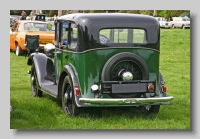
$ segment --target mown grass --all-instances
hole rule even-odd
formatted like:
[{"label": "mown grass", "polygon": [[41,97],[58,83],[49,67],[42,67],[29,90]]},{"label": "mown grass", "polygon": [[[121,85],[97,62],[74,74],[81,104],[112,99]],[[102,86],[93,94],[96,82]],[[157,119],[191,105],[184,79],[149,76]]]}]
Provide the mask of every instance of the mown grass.
[{"label": "mown grass", "polygon": [[191,128],[190,121],[190,49],[190,29],[183,30],[181,29],[161,29],[160,69],[163,74],[167,90],[169,96],[174,96],[174,99],[170,105],[162,105],[160,111],[157,115],[151,115],[141,114],[137,109],[133,108],[92,108],[84,110],[82,114],[78,117],[71,117],[63,113],[63,111],[59,101],[45,93],[42,98],[36,98],[32,96],[30,88],[29,76],[26,72],[31,68],[26,64],[28,59],[22,56],[18,57],[12,52],[10,54],[10,102],[13,110],[10,114],[10,128],[13,129],[133,129],[137,130],[142,129],[184,129],[188,130]]}]

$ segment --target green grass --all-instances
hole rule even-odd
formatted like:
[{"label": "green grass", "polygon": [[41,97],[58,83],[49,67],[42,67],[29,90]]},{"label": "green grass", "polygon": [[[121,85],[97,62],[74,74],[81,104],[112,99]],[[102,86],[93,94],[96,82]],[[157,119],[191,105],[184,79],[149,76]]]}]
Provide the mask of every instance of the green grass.
[{"label": "green grass", "polygon": [[161,29],[160,69],[163,74],[167,90],[169,96],[174,96],[174,99],[170,105],[162,105],[158,115],[151,115],[141,114],[137,109],[131,108],[91,108],[87,109],[78,117],[71,117],[65,114],[63,111],[59,101],[44,92],[42,98],[38,98],[32,97],[29,80],[30,76],[26,72],[31,68],[26,64],[28,59],[22,56],[18,57],[12,51],[10,54],[10,100],[13,110],[10,115],[10,128],[13,129],[137,129],[185,129],[189,130],[191,128],[190,121],[190,29],[183,30],[181,29]]}]

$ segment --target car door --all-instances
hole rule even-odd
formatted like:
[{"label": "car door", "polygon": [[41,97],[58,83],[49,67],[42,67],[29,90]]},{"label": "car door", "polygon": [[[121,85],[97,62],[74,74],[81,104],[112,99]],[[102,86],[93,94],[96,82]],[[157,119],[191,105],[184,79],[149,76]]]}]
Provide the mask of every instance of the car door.
[{"label": "car door", "polygon": [[60,21],[56,21],[55,24],[55,39],[54,44],[56,48],[56,51],[54,53],[54,58],[55,70],[55,74],[56,82],[58,82],[61,70],[63,66],[62,65],[62,52],[61,37],[61,23]]},{"label": "car door", "polygon": [[[63,68],[64,64],[65,66],[68,60],[67,58],[68,50],[67,52],[68,42],[68,26],[69,26],[67,21],[56,21],[55,24],[55,47],[57,48],[55,53],[54,54],[55,71],[56,82],[57,81],[59,80],[60,73]],[[62,58],[65,57],[65,59]]]},{"label": "car door", "polygon": [[178,20],[178,25],[176,26],[181,27],[182,25],[182,19],[180,17]]},{"label": "car door", "polygon": [[18,33],[17,29],[19,24],[17,23],[16,22],[10,30],[10,50],[15,50],[16,48],[16,44],[15,43],[16,37]]}]

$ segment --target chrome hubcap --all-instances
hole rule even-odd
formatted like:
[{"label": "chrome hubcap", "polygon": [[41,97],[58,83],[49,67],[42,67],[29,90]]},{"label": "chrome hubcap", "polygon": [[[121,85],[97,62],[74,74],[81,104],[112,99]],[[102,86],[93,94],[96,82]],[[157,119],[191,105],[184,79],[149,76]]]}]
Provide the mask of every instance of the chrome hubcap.
[{"label": "chrome hubcap", "polygon": [[123,73],[122,74],[122,78],[124,81],[128,81],[133,80],[133,74],[131,72],[127,71]]}]

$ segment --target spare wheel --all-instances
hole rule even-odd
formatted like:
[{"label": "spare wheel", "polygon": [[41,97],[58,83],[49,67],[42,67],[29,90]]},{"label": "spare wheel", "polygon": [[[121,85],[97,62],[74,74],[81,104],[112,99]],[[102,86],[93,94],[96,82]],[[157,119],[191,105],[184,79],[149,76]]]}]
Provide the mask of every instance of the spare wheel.
[{"label": "spare wheel", "polygon": [[[128,52],[124,52],[115,55],[110,58],[105,64],[102,71],[102,76],[101,74],[102,81],[123,81],[124,79],[122,74],[127,73],[131,74],[133,78],[130,80],[149,80],[149,71],[147,66],[145,62],[142,58],[137,55],[133,53]],[[115,94],[109,93],[108,95],[113,98],[133,98],[140,97],[141,95],[141,93],[123,93]],[[107,84],[106,86],[108,86]]]}]

